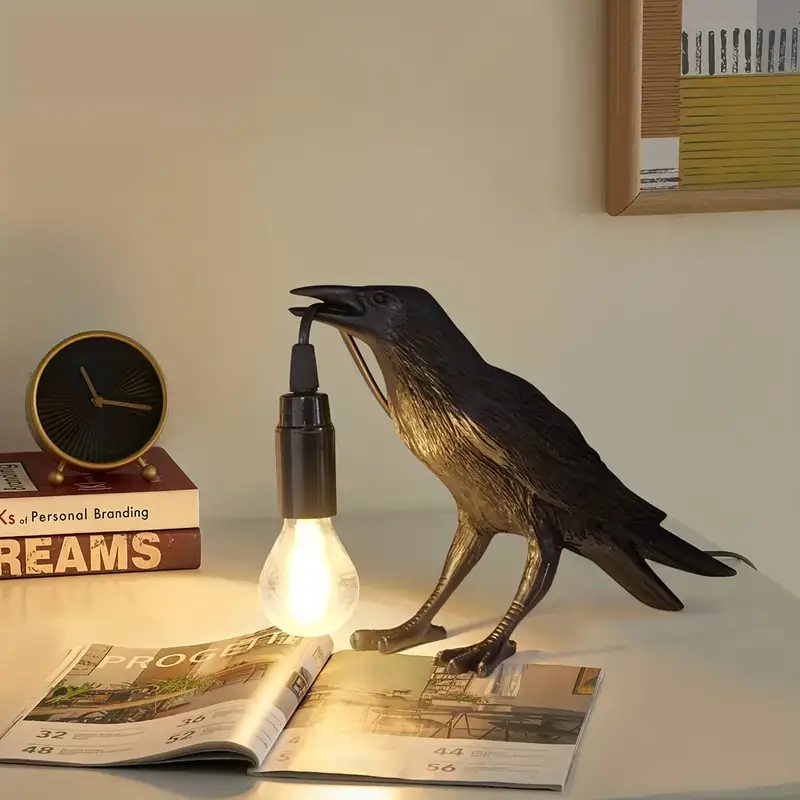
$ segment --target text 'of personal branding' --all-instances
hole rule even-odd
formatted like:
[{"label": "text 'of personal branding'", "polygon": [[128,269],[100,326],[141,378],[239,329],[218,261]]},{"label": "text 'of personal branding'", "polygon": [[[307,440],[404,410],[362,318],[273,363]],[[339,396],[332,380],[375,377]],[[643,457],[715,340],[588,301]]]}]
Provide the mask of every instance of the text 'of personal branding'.
[{"label": "text 'of personal branding'", "polygon": [[78,522],[90,520],[141,519],[145,523],[149,517],[149,509],[130,506],[120,509],[112,509],[108,510],[95,507],[91,509],[87,507],[79,511],[57,513],[53,512],[45,513],[34,510],[25,516],[16,515],[5,509],[0,508],[0,525],[17,525],[68,522]]}]

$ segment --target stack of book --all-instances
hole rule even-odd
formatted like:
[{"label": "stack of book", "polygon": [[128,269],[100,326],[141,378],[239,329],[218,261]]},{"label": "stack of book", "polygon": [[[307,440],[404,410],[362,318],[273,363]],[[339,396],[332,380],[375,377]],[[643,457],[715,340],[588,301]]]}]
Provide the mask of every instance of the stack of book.
[{"label": "stack of book", "polygon": [[201,539],[199,523],[199,495],[197,487],[163,448],[157,447],[147,452],[147,462],[156,467],[159,476],[152,483],[144,480],[136,463],[109,472],[93,473],[67,466],[63,484],[57,487],[50,484],[47,475],[57,465],[52,455],[41,451],[0,454],[0,579],[190,569],[198,569],[201,561]]}]

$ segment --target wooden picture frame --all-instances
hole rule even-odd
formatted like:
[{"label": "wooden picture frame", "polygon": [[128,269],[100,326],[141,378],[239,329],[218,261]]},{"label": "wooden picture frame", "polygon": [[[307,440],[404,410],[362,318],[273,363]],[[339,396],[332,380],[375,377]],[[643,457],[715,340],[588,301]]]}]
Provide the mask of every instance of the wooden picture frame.
[{"label": "wooden picture frame", "polygon": [[[722,24],[718,30],[684,30],[687,3],[706,2],[698,13],[705,15],[731,0],[607,0],[607,145],[606,212],[612,216],[800,209],[800,66],[797,55],[800,26],[800,0],[796,26],[765,27]],[[758,3],[782,2],[783,15],[795,0],[737,0],[737,9],[753,2],[770,23],[769,13]]]}]

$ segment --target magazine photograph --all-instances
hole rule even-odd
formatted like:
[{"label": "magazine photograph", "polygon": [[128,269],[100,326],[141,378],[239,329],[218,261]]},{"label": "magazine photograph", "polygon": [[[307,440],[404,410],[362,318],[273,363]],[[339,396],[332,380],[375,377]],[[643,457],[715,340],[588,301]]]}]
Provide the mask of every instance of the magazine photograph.
[{"label": "magazine photograph", "polygon": [[528,662],[521,653],[503,663],[489,677],[479,678],[472,673],[451,674],[428,656],[333,649],[331,637],[301,638],[272,627],[223,640],[172,647],[140,648],[94,643],[72,648],[41,692],[0,736],[0,762],[70,766],[127,766],[179,761],[189,765],[213,758],[254,775],[364,781],[376,780],[560,789],[564,786],[603,676],[601,668]]},{"label": "magazine photograph", "polygon": [[181,647],[142,649],[95,643],[71,650],[44,696],[23,712],[0,740],[0,761],[22,761],[88,766],[133,764],[206,756],[210,751],[248,762],[250,766],[258,766],[331,653],[332,645],[330,638],[302,639],[271,627],[238,637]]},{"label": "magazine photograph", "polygon": [[[77,663],[25,719],[50,722],[63,721],[91,723],[126,723],[165,718],[171,715],[196,713],[217,705],[251,700],[261,688],[268,672],[302,641],[274,628],[233,643],[158,650],[151,656],[124,648],[92,644],[81,656]],[[311,680],[306,670],[298,689]]]}]

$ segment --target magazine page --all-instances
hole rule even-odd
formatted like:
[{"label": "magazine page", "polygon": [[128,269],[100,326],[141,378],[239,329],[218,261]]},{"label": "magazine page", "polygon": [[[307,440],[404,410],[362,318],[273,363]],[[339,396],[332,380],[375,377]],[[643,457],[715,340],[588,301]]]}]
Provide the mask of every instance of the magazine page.
[{"label": "magazine page", "polygon": [[563,788],[601,678],[600,668],[523,663],[516,658],[500,665],[489,678],[480,679],[472,674],[453,675],[426,656],[343,651],[334,654],[277,740],[259,771],[272,773],[342,775],[437,783],[471,783],[486,786],[524,786],[555,789]]},{"label": "magazine page", "polygon": [[206,757],[213,751],[259,764],[332,652],[332,642],[329,638],[301,639],[272,627],[232,638],[179,647],[135,648],[96,643],[79,648],[41,698],[23,712],[0,740],[0,760],[90,766],[166,760],[194,755]]}]

